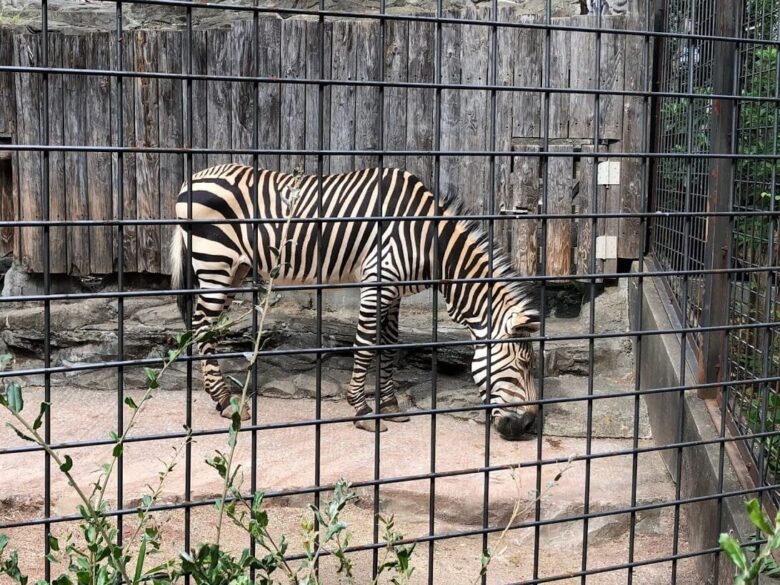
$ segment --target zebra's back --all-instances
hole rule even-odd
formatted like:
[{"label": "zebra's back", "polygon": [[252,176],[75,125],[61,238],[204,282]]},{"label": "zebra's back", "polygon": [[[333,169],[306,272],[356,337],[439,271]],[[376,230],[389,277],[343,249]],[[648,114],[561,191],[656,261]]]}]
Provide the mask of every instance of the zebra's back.
[{"label": "zebra's back", "polygon": [[[179,194],[176,207],[177,217],[208,221],[191,224],[193,239],[193,255],[206,259],[219,257],[230,258],[232,262],[248,261],[253,257],[254,233],[258,235],[258,271],[266,279],[273,267],[281,262],[279,282],[297,283],[324,282],[349,282],[369,278],[371,270],[376,270],[376,255],[381,250],[383,279],[390,277],[403,280],[427,278],[431,261],[434,222],[426,219],[437,211],[434,196],[416,176],[398,169],[381,169],[373,168],[349,173],[323,176],[321,182],[316,175],[297,176],[261,169],[255,174],[252,167],[232,164],[209,168],[194,174],[191,183],[192,211],[189,213],[190,187],[185,182]],[[252,230],[248,222],[240,221],[257,218],[257,231]],[[281,260],[276,259],[274,250],[281,250]],[[290,214],[293,220],[286,226],[287,218]],[[255,175],[257,179],[256,195],[254,187]],[[257,213],[253,210],[256,196]]]}]

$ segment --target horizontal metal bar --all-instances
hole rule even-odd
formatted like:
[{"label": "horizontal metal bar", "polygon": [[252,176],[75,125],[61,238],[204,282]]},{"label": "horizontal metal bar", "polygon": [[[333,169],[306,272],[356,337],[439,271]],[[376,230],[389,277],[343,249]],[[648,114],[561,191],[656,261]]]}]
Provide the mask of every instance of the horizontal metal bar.
[{"label": "horizontal metal bar", "polygon": [[405,89],[437,89],[441,90],[515,92],[549,94],[563,94],[667,98],[709,101],[713,99],[746,102],[759,102],[780,103],[780,97],[731,94],[710,94],[664,91],[646,91],[631,89],[622,90],[601,88],[543,87],[536,85],[502,85],[422,82],[379,80],[352,80],[336,79],[264,76],[249,76],[210,74],[193,74],[153,71],[139,71],[85,68],[24,66],[16,65],[0,65],[0,73],[74,75],[147,79],[210,81],[253,84],[262,83],[281,85],[295,85],[398,88]]},{"label": "horizontal metal bar", "polygon": [[283,156],[301,155],[306,156],[382,156],[386,157],[397,156],[466,157],[511,157],[580,158],[636,158],[659,159],[708,159],[717,158],[741,160],[780,160],[780,153],[770,154],[723,154],[715,153],[649,152],[563,151],[463,150],[399,150],[353,149],[331,150],[305,149],[246,149],[225,149],[193,147],[136,147],[112,146],[8,144],[1,144],[2,149],[17,152],[74,152],[97,153],[175,154],[227,154],[236,155],[271,154]]},{"label": "horizontal metal bar", "polygon": [[[731,331],[773,328],[780,326],[780,321],[723,325],[703,327],[703,326],[637,331],[575,334],[577,335],[528,336],[521,338],[525,343],[588,340],[599,340],[634,337],[647,337],[674,334],[703,333],[713,331]],[[19,376],[59,373],[92,371],[110,368],[140,366],[161,366],[164,362],[163,356],[159,358],[149,358],[132,360],[110,361],[43,368],[31,368],[19,370],[7,370],[0,373],[0,379]],[[461,340],[361,345],[361,350],[374,352],[403,349],[418,349],[480,345],[487,346],[518,342],[516,338],[489,338],[478,340]],[[343,347],[323,347],[262,350],[257,353],[258,357],[293,355],[319,355],[353,353],[355,349],[352,345]],[[207,356],[181,356],[176,360],[180,362],[241,358],[245,357],[246,352],[211,353]]]},{"label": "horizontal metal bar", "polygon": [[[746,266],[741,268],[673,270],[660,270],[649,272],[576,274],[565,277],[552,275],[451,279],[430,279],[364,282],[329,283],[273,286],[276,292],[331,290],[373,288],[387,286],[436,286],[440,284],[518,283],[575,282],[601,280],[653,278],[673,276],[700,276],[708,274],[721,274],[746,275],[778,270],[780,267]],[[42,302],[54,300],[67,301],[104,298],[108,299],[158,297],[205,294],[216,292],[229,294],[250,293],[258,290],[254,287],[222,287],[224,288],[172,289],[125,291],[103,291],[79,293],[59,293],[32,295],[16,295],[0,296],[0,303],[19,303]]]},{"label": "horizontal metal bar", "polygon": [[321,217],[306,218],[302,217],[288,219],[274,218],[172,219],[85,219],[63,220],[0,220],[0,228],[51,227],[106,227],[127,226],[245,225],[285,224],[316,224],[376,222],[381,221],[414,222],[423,220],[436,222],[451,221],[512,221],[562,219],[608,219],[677,218],[688,217],[695,218],[722,217],[737,218],[766,217],[772,219],[780,216],[780,210],[754,211],[694,211],[687,213],[680,211],[572,213],[540,213],[513,210],[495,214],[441,215],[379,216]]}]

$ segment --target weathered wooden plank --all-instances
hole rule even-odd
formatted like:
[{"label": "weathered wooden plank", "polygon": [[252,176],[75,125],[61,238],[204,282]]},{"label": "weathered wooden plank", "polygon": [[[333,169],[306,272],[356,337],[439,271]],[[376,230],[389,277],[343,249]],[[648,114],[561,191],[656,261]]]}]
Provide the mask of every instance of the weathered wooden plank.
[{"label": "weathered wooden plank", "polygon": [[[460,104],[458,141],[460,150],[481,151],[489,148],[488,137],[491,122],[489,114],[489,96],[487,91],[467,89],[459,92]],[[488,53],[490,28],[476,25],[462,25],[461,60],[462,73],[460,82],[464,85],[483,85],[488,83]],[[489,182],[489,159],[483,156],[463,156],[458,160],[461,167],[458,184],[462,197],[471,208],[488,212],[490,204],[491,186]],[[475,19],[478,15],[475,9],[468,7],[464,12],[464,18]]]},{"label": "weathered wooden plank", "polygon": [[[305,131],[306,123],[306,89],[304,85],[296,84],[281,84],[281,149],[304,150],[306,135]],[[305,78],[306,72],[306,22],[300,19],[287,19],[281,22],[281,78]],[[296,168],[304,164],[304,155],[283,155],[280,159],[280,171],[291,172]]]},{"label": "weathered wooden plank", "polygon": [[[433,150],[435,123],[434,119],[435,103],[435,89],[409,89],[407,93],[406,134],[406,149],[423,150]],[[408,33],[408,82],[433,82],[435,78],[434,66],[435,28],[432,23],[422,22],[410,22]],[[433,180],[433,156],[408,155],[406,159],[406,168],[432,187]]]},{"label": "weathered wooden plank", "polygon": [[[280,144],[280,87],[278,83],[261,83],[259,88],[258,107],[261,114],[259,120],[259,149],[278,149]],[[281,21],[275,18],[261,18],[258,23],[259,33],[258,75],[266,77],[280,77]],[[280,162],[278,154],[265,154],[258,157],[260,167],[278,171]]]},{"label": "weathered wooden plank", "polygon": [[[380,92],[378,87],[357,87],[355,91],[355,149],[380,150]],[[379,23],[375,21],[356,22],[356,73],[355,78],[360,81],[370,80],[375,81],[379,79],[379,74],[381,54],[379,28]],[[363,168],[377,166],[379,162],[379,157],[375,155],[355,155],[355,168]]]},{"label": "weathered wooden plank", "polygon": [[[13,185],[12,164],[10,159],[0,159],[0,219],[4,221],[13,221],[15,218],[15,209],[13,193]],[[0,258],[13,253],[14,239],[14,228],[10,227],[0,228]]]},{"label": "weathered wooden plank", "polygon": [[[497,69],[495,78],[496,84],[510,88],[514,83],[514,61],[517,57],[517,36],[514,29],[501,27],[497,29]],[[496,149],[506,151],[511,150],[513,131],[513,91],[497,91],[496,96]],[[502,7],[499,11],[499,20],[503,22],[514,22],[516,12]],[[492,54],[489,62],[489,69],[492,69]],[[490,49],[492,53],[492,43]]]},{"label": "weathered wooden plank", "polygon": [[[624,106],[623,110],[621,152],[644,152],[643,137],[648,136],[646,131],[643,135],[644,113],[644,99],[636,96],[624,96]],[[642,162],[640,158],[623,158],[621,172],[620,211],[626,213],[639,212],[642,208]],[[626,91],[638,91],[644,89],[647,71],[652,71],[652,61],[646,69],[635,64],[644,64],[644,39],[638,35],[625,38],[624,85]],[[639,258],[640,234],[640,222],[638,218],[620,218],[618,233],[618,258]],[[626,22],[627,29],[641,29],[644,23],[637,17],[633,17]],[[652,59],[652,47],[648,47],[648,58]]]},{"label": "weathered wooden plank", "polygon": [[[161,147],[182,148],[184,144],[182,113],[183,91],[181,80],[160,79],[158,83],[159,123],[159,137]],[[184,155],[176,153],[161,153],[160,158],[160,204],[159,217],[166,219],[176,219],[175,209],[176,199],[184,178]],[[181,73],[182,55],[182,36],[180,32],[168,31],[160,33],[158,61],[161,72],[172,73]],[[173,233],[173,225],[163,225],[161,229],[161,271],[168,275],[171,269],[167,246]]]},{"label": "weathered wooden plank", "polygon": [[[552,215],[559,214],[569,214],[572,210],[572,194],[573,160],[572,156],[550,156],[548,164],[548,175],[547,212]],[[546,254],[547,275],[554,276],[568,276],[571,272],[571,230],[572,220],[567,219],[549,219],[547,223]],[[571,144],[555,144],[550,146],[550,152],[560,152],[571,151]]]},{"label": "weathered wooden plank", "polygon": [[[111,146],[111,97],[109,77],[97,76],[88,76],[84,78],[86,103],[90,105],[86,110],[86,143],[91,146]],[[111,187],[111,153],[86,153],[88,217],[94,220],[105,220],[113,218],[113,211]],[[90,252],[89,273],[106,274],[112,272],[114,267],[114,250],[111,226],[93,226],[88,229]],[[91,69],[107,69],[111,68],[110,57],[110,47],[114,38],[108,33],[93,33],[86,36],[86,66]]]},{"label": "weathered wooden plank", "polygon": [[[327,149],[330,143],[331,86],[323,87],[321,98],[319,86],[313,84],[306,86],[305,144],[307,149]],[[323,66],[328,77],[331,70],[332,23],[306,22],[306,77],[311,80],[324,78],[323,73]],[[318,168],[318,159],[316,155],[306,157],[306,173],[316,173]],[[323,157],[323,173],[327,173],[330,166],[330,161],[327,157]],[[319,138],[320,127],[319,122],[321,111],[323,115],[322,134],[322,145]]]},{"label": "weathered wooden plank", "polygon": [[[41,82],[40,76],[28,73],[15,74],[15,85],[17,109],[16,127],[19,144],[40,144],[41,134],[40,112]],[[20,220],[42,220],[41,178],[41,153],[20,151],[16,158],[16,174],[17,200],[19,204],[18,216]],[[42,268],[42,228],[19,228],[19,237],[16,256],[28,269],[39,272]],[[14,64],[24,67],[35,67],[40,65],[39,56],[39,39],[37,35],[19,35],[15,36]]]},{"label": "weathered wooden plank", "polygon": [[[217,80],[209,80],[207,93],[208,97],[208,147],[214,149],[229,150],[232,144],[231,130],[232,112],[232,92],[230,82]],[[210,30],[207,34],[207,70],[210,75],[229,75],[231,71],[231,48],[229,31],[223,30]],[[209,154],[208,159],[209,166],[229,163],[233,160],[231,154]]]},{"label": "weathered wooden plank", "polygon": [[[449,151],[459,150],[460,146],[459,142],[461,121],[460,110],[461,103],[459,90],[449,89],[441,89],[440,134],[440,150]],[[441,52],[441,82],[447,84],[460,84],[462,75],[461,56],[462,28],[459,24],[441,24],[442,47]],[[461,167],[459,157],[455,156],[441,156],[440,161],[440,192],[448,198],[459,193],[459,172]],[[447,12],[448,17],[454,16],[451,12]]]},{"label": "weathered wooden plank", "polygon": [[[158,80],[153,78],[138,78],[134,80],[135,92],[135,129],[136,143],[138,147],[159,147],[159,129]],[[137,209],[137,219],[158,219],[160,207],[159,179],[160,173],[160,155],[155,153],[138,153],[136,160]],[[159,225],[139,225],[138,230],[138,271],[158,273],[161,269],[161,233]],[[135,31],[134,65],[136,71],[158,71],[159,39],[158,32]]]},{"label": "weathered wooden plank", "polygon": [[[86,145],[88,141],[86,87],[86,76],[68,75],[63,81],[64,142],[73,146]],[[89,210],[87,164],[87,155],[83,152],[65,152],[65,191],[67,203],[67,220],[89,220]],[[90,252],[89,229],[85,227],[68,226],[68,272],[75,275],[88,275],[90,271]],[[85,68],[88,47],[86,36],[68,35],[63,38],[63,65],[73,68]]]},{"label": "weathered wooden plank", "polygon": [[[506,208],[523,210],[529,213],[537,213],[541,194],[540,171],[540,160],[538,156],[516,156],[513,160],[513,165],[510,182],[510,199],[507,203]],[[511,220],[511,227],[509,231],[510,245],[510,255],[514,268],[524,275],[535,276],[538,271],[538,221],[533,219],[525,219],[521,214]],[[538,152],[540,148],[536,145],[522,145],[514,149],[519,152]]]},{"label": "weathered wooden plank", "polygon": [[[549,87],[554,88],[569,88],[569,70],[571,50],[571,32],[564,30],[551,30],[550,35],[550,58]],[[548,137],[554,139],[568,137],[569,109],[570,96],[566,93],[551,93],[549,97],[549,117],[548,124],[549,132]],[[568,25],[568,19],[553,18],[553,24],[560,25]]]},{"label": "weathered wooden plank", "polygon": [[[616,213],[620,212],[621,186],[619,182],[617,185],[610,185],[600,186],[600,189],[603,193],[603,206],[599,208],[603,212],[612,213]],[[620,219],[616,217],[610,217],[603,220],[604,231],[602,235],[618,238],[620,222]],[[607,258],[602,265],[603,272],[613,273],[617,271],[617,258]],[[610,158],[606,155],[598,160],[599,163],[612,161],[619,163],[621,167],[621,178],[623,173],[623,158]],[[609,147],[609,151],[614,152],[618,152],[622,151],[621,144],[612,142]]]},{"label": "weathered wooden plank", "polygon": [[[135,83],[132,79],[123,78],[121,95],[119,95],[117,78],[111,78],[112,92],[112,144],[119,146],[135,146],[135,105],[134,101]],[[112,174],[113,184],[114,209],[118,212],[121,205],[123,219],[137,219],[136,184],[136,155],[119,153],[112,156],[115,167]],[[137,227],[125,224],[122,229],[123,270],[127,272],[138,272],[137,252]],[[122,70],[131,71],[134,67],[134,34],[126,31],[123,35],[122,52]],[[122,134],[121,141],[116,111],[120,106],[122,110]],[[116,48],[112,43],[111,54],[112,67],[116,66]],[[120,183],[118,172],[119,157],[122,157],[123,170]]]},{"label": "weathered wooden plank", "polygon": [[[407,118],[407,105],[408,89],[388,87],[384,93],[384,148],[390,150],[402,150],[406,149]],[[386,32],[384,53],[385,65],[385,81],[407,81],[408,77],[409,46],[408,39],[409,26],[407,22],[399,21],[389,21],[386,25]],[[388,167],[404,167],[406,156],[385,156],[384,165]]]},{"label": "weathered wooden plank", "polygon": [[[14,84],[14,74],[3,72],[0,76],[0,136],[10,136],[14,134],[16,123],[16,102]],[[16,208],[13,195],[11,154],[0,151],[0,219],[7,221],[15,220]],[[2,29],[0,33],[0,65],[13,65],[14,44],[13,36],[10,30]],[[15,228],[9,227],[0,228],[0,257],[13,252]],[[6,153],[9,158],[5,158]]]},{"label": "weathered wooden plank", "polygon": [[[624,90],[625,60],[625,35],[618,33],[603,33],[601,37],[600,70],[599,89],[620,91]],[[602,95],[599,99],[599,111],[600,119],[599,138],[609,140],[620,140],[622,136],[622,126],[624,111],[624,95]],[[614,16],[606,19],[603,25],[607,28],[624,29],[626,25],[624,16]],[[636,72],[642,70],[641,62],[633,62],[628,66]]]},{"label": "weathered wooden plank", "polygon": [[[49,153],[49,200],[50,212],[49,217],[53,220],[67,220],[67,211],[65,195],[65,176],[64,153],[54,151]],[[53,145],[61,145],[65,144],[63,137],[64,126],[63,121],[63,75],[49,75],[49,143]],[[67,227],[50,227],[49,268],[52,273],[68,273],[67,256]],[[63,62],[62,45],[62,35],[52,33],[49,37],[49,62],[51,66],[61,67]]]},{"label": "weathered wooden plank", "polygon": [[[231,84],[231,116],[232,147],[236,149],[251,149],[253,144],[253,137],[255,130],[255,124],[254,111],[255,101],[254,97],[255,87],[253,82],[236,82]],[[240,20],[232,24],[230,32],[231,56],[231,74],[235,76],[248,77],[254,76],[254,65],[255,61],[253,55],[254,31],[254,23],[250,20]],[[254,157],[250,154],[233,154],[233,162],[251,165]]]},{"label": "weathered wooden plank", "polygon": [[[14,74],[0,71],[0,136],[10,136],[15,132],[16,102],[14,92]],[[13,33],[10,29],[0,29],[0,64],[5,65],[11,65],[13,61],[14,48]]]},{"label": "weathered wooden plank", "polygon": [[[208,90],[209,82],[205,80],[192,80],[192,137],[185,136],[185,140],[191,142],[191,146],[195,148],[206,148],[208,144],[209,129],[208,120]],[[197,74],[208,74],[208,42],[206,29],[192,32],[192,73]],[[208,166],[208,154],[194,154],[192,158],[192,167],[194,172],[204,169]],[[186,135],[189,119],[187,92],[185,88],[184,103],[184,130]],[[187,56],[186,45],[188,41],[186,32],[183,41],[184,46],[182,71],[187,71]]]},{"label": "weathered wooden plank", "polygon": [[[356,120],[355,119],[356,93],[354,87],[340,85],[332,87],[331,115],[331,151],[354,149]],[[332,53],[332,79],[347,80],[355,79],[356,74],[357,28],[355,22],[343,21],[333,22],[333,46],[339,48]],[[335,173],[348,171],[354,169],[354,156],[348,155],[336,155],[331,158],[331,171]]]},{"label": "weathered wooden plank", "polygon": [[[580,31],[571,31],[571,65],[570,84],[572,89],[581,90],[591,90],[596,88],[596,33]],[[596,101],[594,93],[576,93],[569,96],[569,138],[592,139],[594,135],[593,128]],[[594,28],[598,25],[595,14],[577,17],[571,17],[571,26]]]},{"label": "weathered wooden plank", "polygon": [[[514,74],[514,86],[539,89],[542,85],[542,62],[544,39],[544,32],[540,30],[527,28],[518,28],[513,31],[515,51],[513,56]],[[521,138],[537,138],[541,136],[542,120],[542,93],[530,91],[514,91],[513,96],[513,136]],[[536,22],[533,17],[523,16],[518,20],[528,23]]]},{"label": "weathered wooden plank", "polygon": [[[593,205],[598,189],[594,187],[594,158],[589,156],[580,157],[577,171],[578,189],[578,194],[575,201],[576,209],[579,214],[593,214]],[[590,274],[592,269],[598,269],[598,263],[591,264],[591,260],[595,251],[593,247],[592,235],[596,227],[594,219],[587,217],[582,217],[577,220],[578,227],[577,236],[576,274]],[[582,145],[582,153],[593,153],[592,145]]]}]

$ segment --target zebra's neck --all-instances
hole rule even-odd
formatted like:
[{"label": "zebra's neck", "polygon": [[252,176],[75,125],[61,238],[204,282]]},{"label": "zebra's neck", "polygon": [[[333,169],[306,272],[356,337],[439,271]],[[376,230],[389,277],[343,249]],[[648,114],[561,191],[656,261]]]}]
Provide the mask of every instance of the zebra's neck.
[{"label": "zebra's neck", "polygon": [[[489,320],[494,324],[492,330],[496,330],[503,307],[513,302],[513,298],[517,293],[517,286],[499,282],[480,282],[479,279],[489,279],[513,274],[504,256],[497,249],[491,254],[487,239],[483,231],[474,225],[458,221],[442,222],[439,232],[439,254],[441,277],[446,280],[471,279],[479,282],[440,283],[439,288],[446,301],[448,313],[453,320],[468,327],[476,339],[492,335],[487,326]],[[489,305],[493,316],[489,318]]]}]

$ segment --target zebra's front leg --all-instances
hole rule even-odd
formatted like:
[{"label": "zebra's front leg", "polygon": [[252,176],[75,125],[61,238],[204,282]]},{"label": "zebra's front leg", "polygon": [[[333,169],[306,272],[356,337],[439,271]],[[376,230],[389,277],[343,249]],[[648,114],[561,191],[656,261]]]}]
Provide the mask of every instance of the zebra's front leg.
[{"label": "zebra's front leg", "polygon": [[[385,414],[401,412],[396,393],[393,374],[397,349],[380,350],[380,399],[379,412]],[[381,330],[383,345],[393,345],[397,343],[399,338],[398,322],[400,303],[400,298],[394,301],[388,309],[387,315],[383,322]],[[384,419],[393,422],[406,422],[411,419],[405,414]]]},{"label": "zebra's front leg", "polygon": [[[352,376],[347,393],[348,402],[354,407],[357,416],[371,415],[373,411],[366,398],[365,387],[367,375],[374,356],[375,350],[361,349],[374,344],[377,337],[377,317],[384,322],[393,305],[397,303],[398,297],[394,290],[383,288],[379,296],[376,289],[372,288],[362,289],[356,340],[356,348]],[[355,427],[372,432],[378,427],[381,432],[385,431],[388,427],[380,420],[369,419],[355,421]],[[380,397],[381,395],[381,384],[383,376],[380,375]],[[392,385],[389,390],[392,394]],[[380,368],[382,363],[380,356]]]}]

